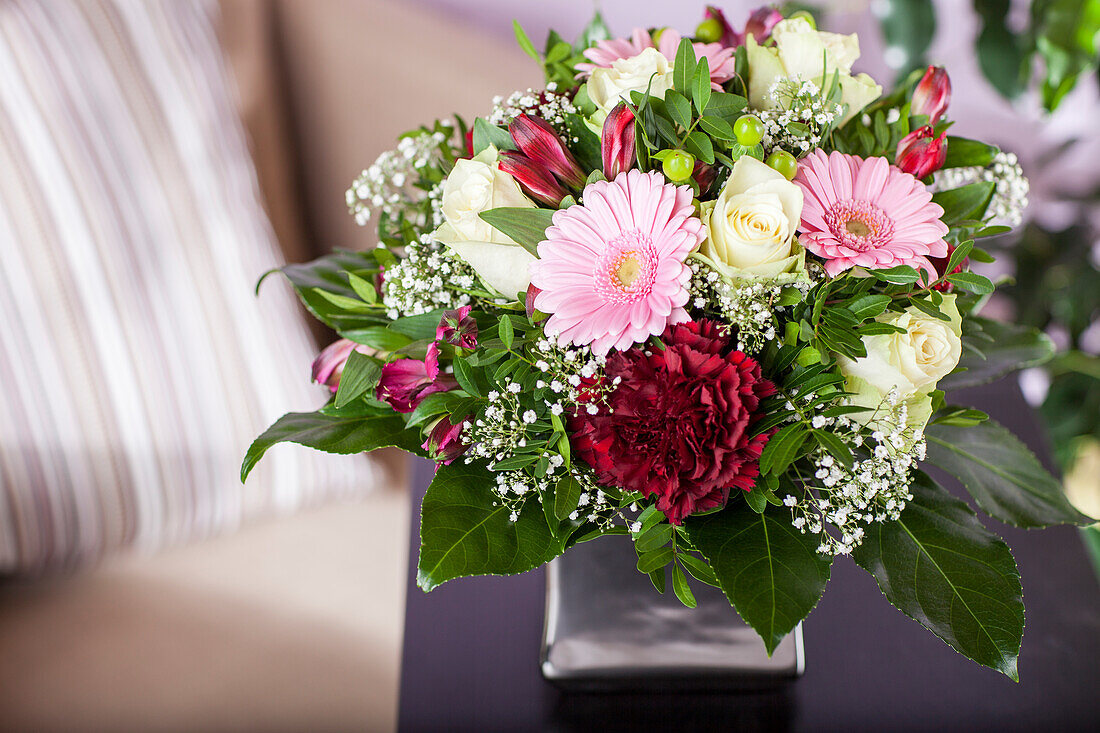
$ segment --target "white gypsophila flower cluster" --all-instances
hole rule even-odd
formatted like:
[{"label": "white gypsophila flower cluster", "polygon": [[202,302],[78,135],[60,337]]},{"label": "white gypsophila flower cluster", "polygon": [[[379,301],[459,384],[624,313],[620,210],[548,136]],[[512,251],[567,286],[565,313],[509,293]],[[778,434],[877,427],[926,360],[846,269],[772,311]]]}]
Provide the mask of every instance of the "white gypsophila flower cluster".
[{"label": "white gypsophila flower cluster", "polygon": [[419,171],[440,161],[440,146],[447,137],[441,132],[424,132],[401,138],[396,149],[384,152],[355,179],[346,193],[346,202],[350,212],[360,226],[366,225],[376,210],[394,218],[404,212],[416,226],[427,226],[429,222],[415,220],[421,217],[418,205],[430,194],[413,185],[419,178]]},{"label": "white gypsophila flower cluster", "polygon": [[761,119],[764,126],[764,135],[761,143],[766,153],[779,147],[799,156],[819,147],[821,140],[833,123],[842,117],[843,105],[828,102],[823,98],[817,85],[811,82],[782,77],[771,85],[767,94],[779,105],[775,109],[751,111]]},{"label": "white gypsophila flower cluster", "polygon": [[775,305],[785,287],[792,287],[800,291],[804,297],[814,285],[811,281],[803,279],[784,282],[777,279],[765,280],[728,280],[703,262],[693,259],[690,265],[692,273],[689,289],[692,305],[699,310],[714,310],[736,333],[737,349],[748,354],[757,354],[766,343],[776,338],[777,314],[783,307]]},{"label": "white gypsophila flower cluster", "polygon": [[800,478],[806,492],[800,497],[788,494],[782,503],[791,509],[793,526],[801,532],[819,535],[818,553],[833,555],[850,554],[863,540],[867,525],[897,520],[912,497],[909,487],[911,471],[926,456],[922,430],[907,426],[908,410],[893,390],[873,414],[874,429],[868,437],[862,425],[846,417],[828,418],[819,414],[812,418],[813,428],[827,429],[847,444],[857,457],[852,466],[846,467],[826,451],[820,450],[813,456],[814,474]]},{"label": "white gypsophila flower cluster", "polygon": [[544,338],[537,341],[531,355],[533,367],[542,374],[535,384],[536,390],[540,393],[550,414],[559,416],[581,406],[590,414],[597,414],[600,404],[606,404],[607,395],[621,382],[620,376],[610,380],[604,378],[603,369],[606,364],[606,356],[593,354],[589,346],[559,345],[550,339]]},{"label": "white gypsophila flower cluster", "polygon": [[994,181],[995,187],[988,211],[994,221],[1012,226],[1018,226],[1022,221],[1024,209],[1028,206],[1029,182],[1026,178],[1015,154],[1003,151],[996,154],[989,166],[942,169],[935,174],[934,187],[938,191],[948,190],[981,181]]},{"label": "white gypsophila flower cluster", "polygon": [[565,115],[575,113],[576,109],[568,96],[557,92],[557,85],[550,81],[545,91],[530,89],[514,92],[505,99],[500,96],[494,97],[491,111],[488,118],[491,125],[506,126],[514,119],[522,114],[529,114],[540,117],[548,122],[560,133],[565,131]]},{"label": "white gypsophila flower cluster", "polygon": [[[538,479],[521,470],[497,472],[492,490],[496,497],[493,505],[504,505],[509,511],[509,521],[517,522],[529,499],[541,505],[544,496],[551,496],[550,491],[560,477],[554,473],[564,465],[562,457],[552,453],[546,475]],[[593,523],[605,531],[614,524],[616,517],[621,517],[610,497],[598,486],[592,472],[575,469],[569,473],[580,483],[582,488],[576,508],[568,515],[568,519],[574,521],[581,520]]]},{"label": "white gypsophila flower cluster", "polygon": [[520,383],[509,378],[499,385],[501,389],[490,390],[487,395],[488,404],[479,415],[464,424],[463,437],[471,446],[466,454],[465,462],[470,463],[477,459],[487,459],[495,463],[513,456],[515,452],[528,446],[527,436],[529,428],[540,420],[540,416],[535,410],[524,406],[521,400],[522,387]]},{"label": "white gypsophila flower cluster", "polygon": [[447,249],[432,240],[429,235],[423,235],[419,241],[405,246],[405,257],[392,266],[385,270],[382,286],[382,301],[389,319],[422,314],[441,308],[451,309],[470,304],[473,298],[462,290],[475,287],[475,274],[467,263]]}]

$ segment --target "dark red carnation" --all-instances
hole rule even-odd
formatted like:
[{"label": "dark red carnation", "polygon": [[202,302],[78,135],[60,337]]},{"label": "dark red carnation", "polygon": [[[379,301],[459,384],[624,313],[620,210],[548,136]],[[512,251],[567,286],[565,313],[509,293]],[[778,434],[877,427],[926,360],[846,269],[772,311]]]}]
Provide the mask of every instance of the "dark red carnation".
[{"label": "dark red carnation", "polygon": [[670,327],[662,337],[666,350],[637,348],[612,354],[607,360],[606,375],[622,379],[598,414],[590,415],[583,409],[570,420],[573,451],[596,470],[599,481],[657,498],[657,507],[676,525],[691,513],[725,505],[731,488],[751,490],[759,473],[758,460],[770,434],[750,436],[752,423],[759,417],[760,400],[776,392],[771,382],[762,377],[759,363],[733,348],[714,322],[703,320]]}]

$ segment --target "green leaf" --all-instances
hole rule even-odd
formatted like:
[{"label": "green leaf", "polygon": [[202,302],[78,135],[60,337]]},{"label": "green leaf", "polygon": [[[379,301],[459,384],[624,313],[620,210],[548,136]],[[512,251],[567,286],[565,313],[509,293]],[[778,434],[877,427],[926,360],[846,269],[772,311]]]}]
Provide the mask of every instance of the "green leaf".
[{"label": "green leaf", "polygon": [[688,135],[685,141],[685,148],[697,158],[703,162],[709,164],[714,164],[714,153],[712,141],[705,133],[700,130],[695,130]]},{"label": "green leaf", "polygon": [[434,339],[437,329],[445,310],[438,309],[427,313],[399,318],[389,323],[387,327],[392,331],[403,334],[414,340],[427,340]]},{"label": "green leaf", "polygon": [[518,44],[523,51],[537,63],[541,64],[542,60],[540,55],[522,27],[518,20],[513,20],[513,28],[515,37]]},{"label": "green leaf", "polygon": [[356,313],[369,312],[371,308],[370,304],[364,302],[357,297],[353,298],[330,292],[320,288],[314,288],[314,293],[339,309]]},{"label": "green leaf", "polygon": [[732,505],[720,512],[701,517],[689,517],[685,523],[692,542],[713,569],[722,590],[742,618],[760,634],[770,655],[780,642],[816,605],[830,576],[831,558],[816,552],[818,542],[812,534],[803,535],[792,526],[788,514],[780,512],[757,514],[738,505]]},{"label": "green leaf", "polygon": [[989,278],[972,272],[960,272],[945,276],[946,281],[962,289],[982,295],[989,294],[995,291],[995,287]]},{"label": "green leaf", "polygon": [[673,560],[674,552],[673,547],[670,546],[644,553],[639,556],[637,567],[640,572],[648,574],[660,569],[664,567]]},{"label": "green leaf", "polygon": [[685,130],[690,129],[692,118],[691,104],[684,95],[674,90],[669,90],[666,94],[664,99],[667,110],[672,120]]},{"label": "green leaf", "polygon": [[480,153],[491,145],[495,146],[498,151],[516,149],[515,143],[506,129],[489,123],[483,118],[476,118],[473,127],[473,148],[475,155]]},{"label": "green leaf", "polygon": [[679,45],[674,62],[673,73],[673,88],[686,96],[691,93],[691,86],[694,79],[696,67],[696,59],[692,41],[687,37],[683,37]]},{"label": "green leaf", "polygon": [[561,543],[555,539],[538,509],[528,500],[515,523],[509,520],[510,508],[496,501],[490,487],[495,479],[483,466],[455,462],[450,465],[440,465],[425,495],[421,510],[420,545],[417,580],[419,586],[427,592],[452,578],[475,575],[507,575],[521,573],[544,564],[562,552]]},{"label": "green leaf", "polygon": [[513,207],[501,207],[482,212],[479,217],[502,233],[508,236],[533,255],[538,256],[537,245],[545,240],[545,231],[551,225],[554,212],[548,209]]},{"label": "green leaf", "polygon": [[893,64],[901,75],[925,64],[925,56],[934,36],[936,28],[935,7],[926,0],[893,0],[883,4],[884,13],[881,17],[881,26],[884,38],[888,47],[899,51],[897,62]]},{"label": "green leaf", "polygon": [[1011,4],[1009,0],[974,0],[974,8],[982,18],[982,26],[975,45],[980,66],[983,73],[993,86],[1006,98],[1015,98],[1027,85],[1023,80],[1024,52],[1017,35],[1008,28],[1008,15]]},{"label": "green leaf", "polygon": [[813,429],[813,434],[818,443],[838,461],[846,467],[850,468],[853,463],[853,456],[851,450],[846,443],[831,432],[819,429]]},{"label": "green leaf", "polygon": [[768,503],[766,495],[763,491],[755,490],[745,492],[744,496],[749,507],[756,513],[763,513],[767,507]]},{"label": "green leaf", "polygon": [[706,57],[702,57],[697,64],[693,82],[692,95],[695,107],[702,116],[710,100],[710,97],[712,92],[710,74],[709,63]]},{"label": "green leaf", "polygon": [[932,198],[933,202],[938,204],[945,210],[942,219],[949,227],[964,220],[979,218],[983,215],[988,204],[991,199],[995,184],[991,181],[981,181],[957,188],[935,193]]},{"label": "green leaf", "polygon": [[889,296],[881,294],[873,294],[860,297],[846,304],[847,309],[852,312],[859,321],[862,321],[876,316],[882,313],[890,303],[891,299]]},{"label": "green leaf", "polygon": [[718,140],[725,141],[732,141],[736,139],[736,136],[731,125],[722,118],[708,115],[701,118],[699,124],[699,128],[712,137]]},{"label": "green leaf", "polygon": [[1006,544],[986,530],[965,503],[953,497],[922,473],[916,473],[911,488],[914,497],[897,521],[870,524],[862,544],[853,551],[854,560],[875,578],[884,595],[894,605],[965,656],[1018,680],[1017,662],[1024,622],[1022,590],[1016,565]]},{"label": "green leaf", "polygon": [[559,521],[564,521],[578,506],[583,487],[579,481],[571,475],[567,475],[559,479],[555,487],[554,504],[554,514]]},{"label": "green leaf", "polygon": [[705,111],[707,115],[711,115],[723,119],[730,124],[740,115],[747,105],[747,99],[739,95],[721,92],[712,92],[710,99]]},{"label": "green leaf", "polygon": [[339,385],[333,402],[337,408],[341,408],[369,391],[373,391],[378,382],[382,372],[382,366],[380,360],[353,350],[347,360],[340,376]]},{"label": "green leaf", "polygon": [[348,277],[350,285],[359,298],[368,303],[373,304],[377,302],[377,291],[372,283],[365,279],[353,273],[349,272]]},{"label": "green leaf", "polygon": [[280,418],[253,442],[247,452],[241,468],[242,483],[269,448],[279,443],[290,442],[330,453],[351,454],[366,452],[385,447],[396,447],[423,456],[418,435],[405,429],[405,424],[399,415],[387,410],[383,413],[367,414],[354,413],[348,416],[327,415],[321,412],[303,413],[290,413]]},{"label": "green leaf", "polygon": [[672,540],[673,529],[672,525],[665,523],[660,523],[649,528],[638,535],[635,540],[635,549],[639,555],[658,549],[668,544]]},{"label": "green leaf", "polygon": [[714,587],[718,587],[718,581],[711,567],[703,560],[687,553],[681,553],[677,555],[677,559],[692,576],[701,582]]},{"label": "green leaf", "polygon": [[979,424],[967,427],[940,424],[928,426],[925,433],[928,461],[958,478],[975,499],[979,507],[993,518],[1015,526],[1033,528],[1061,524],[1085,525],[1094,521],[1075,509],[1066,498],[1060,482],[1043,468],[1032,452],[1008,430],[992,419]]},{"label": "green leaf", "polygon": [[1032,327],[1001,322],[980,317],[967,317],[963,323],[963,343],[973,343],[979,338],[983,340],[977,342],[979,354],[965,348],[956,371],[939,381],[939,388],[947,391],[985,384],[1017,370],[1034,366],[1047,362],[1055,354],[1055,346],[1047,335]]},{"label": "green leaf", "polygon": [[695,609],[697,606],[697,601],[690,587],[683,571],[678,565],[674,565],[672,573],[674,593],[684,606]]},{"label": "green leaf", "polygon": [[869,270],[869,273],[877,279],[894,284],[910,284],[915,283],[920,279],[919,274],[913,267],[906,265],[901,265],[890,268],[881,270]]},{"label": "green leaf", "polygon": [[474,375],[474,368],[470,366],[466,359],[462,358],[455,358],[453,363],[454,369],[454,375],[462,389],[474,396],[479,397],[485,396],[479,386]]},{"label": "green leaf", "polygon": [[1000,151],[997,147],[974,140],[960,137],[948,136],[946,140],[947,146],[945,161],[943,168],[974,167],[985,167],[991,164],[995,155]]},{"label": "green leaf", "polygon": [[779,474],[783,473],[790,464],[797,456],[808,434],[805,426],[801,423],[795,423],[783,428],[770,438],[761,455],[759,462],[760,472],[766,474],[770,473]]},{"label": "green leaf", "polygon": [[408,345],[413,341],[410,337],[404,334],[396,332],[382,326],[369,326],[364,328],[341,331],[341,336],[357,343],[382,351],[391,352]]},{"label": "green leaf", "polygon": [[499,336],[504,346],[504,348],[510,350],[514,340],[514,331],[512,322],[509,316],[505,315],[500,318],[498,329]]}]

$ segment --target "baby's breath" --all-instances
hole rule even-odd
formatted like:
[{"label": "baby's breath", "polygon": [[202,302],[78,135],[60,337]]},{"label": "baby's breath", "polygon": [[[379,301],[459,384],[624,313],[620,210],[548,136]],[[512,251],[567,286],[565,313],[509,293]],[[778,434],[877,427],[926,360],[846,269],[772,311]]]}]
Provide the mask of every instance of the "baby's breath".
[{"label": "baby's breath", "polygon": [[432,222],[425,221],[418,205],[430,196],[429,192],[415,185],[420,179],[422,170],[440,162],[440,146],[447,138],[442,132],[425,132],[402,137],[396,149],[383,152],[371,166],[361,172],[346,193],[346,202],[358,225],[366,225],[374,212],[380,212],[394,219],[403,214],[415,226],[429,226]]},{"label": "baby's breath", "polygon": [[556,92],[556,85],[552,82],[547,85],[546,91],[529,89],[514,92],[506,98],[498,96],[493,99],[493,106],[488,119],[492,125],[506,126],[514,119],[522,114],[529,114],[540,117],[548,122],[560,133],[565,133],[565,115],[575,113],[576,109],[567,95]]},{"label": "baby's breath", "polygon": [[772,84],[767,93],[777,106],[773,109],[753,110],[764,124],[763,146],[766,152],[779,148],[786,150],[797,156],[803,155],[818,147],[832,125],[842,117],[843,107],[839,104],[827,102],[823,97],[819,88],[813,82],[790,78],[781,78]]},{"label": "baby's breath", "polygon": [[405,246],[405,257],[385,271],[382,287],[383,303],[387,310],[387,316],[392,319],[405,316],[417,315],[439,309],[451,309],[470,304],[472,300],[471,296],[463,291],[475,286],[475,276],[469,265],[450,251],[432,240],[429,235],[423,235],[420,240]]},{"label": "baby's breath", "polygon": [[995,185],[993,196],[987,211],[994,221],[1014,227],[1021,223],[1024,209],[1028,206],[1029,183],[1014,153],[998,152],[987,167],[971,167],[943,169],[935,174],[935,190],[949,190],[980,181],[992,181]]}]

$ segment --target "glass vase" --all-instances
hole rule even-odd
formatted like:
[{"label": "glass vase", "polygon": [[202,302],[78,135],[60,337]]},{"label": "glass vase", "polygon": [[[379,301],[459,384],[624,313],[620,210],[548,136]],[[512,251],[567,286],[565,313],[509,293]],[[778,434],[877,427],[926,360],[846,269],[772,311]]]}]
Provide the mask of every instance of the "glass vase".
[{"label": "glass vase", "polygon": [[805,668],[801,624],[787,636],[769,658],[760,637],[742,621],[719,589],[691,581],[698,604],[694,610],[683,606],[669,587],[663,595],[657,592],[647,577],[635,569],[636,557],[630,540],[623,536],[610,536],[578,545],[548,565],[545,618],[541,660],[542,675],[561,688],[582,691],[624,691],[684,689],[701,690],[753,689],[776,686],[800,676]]}]

